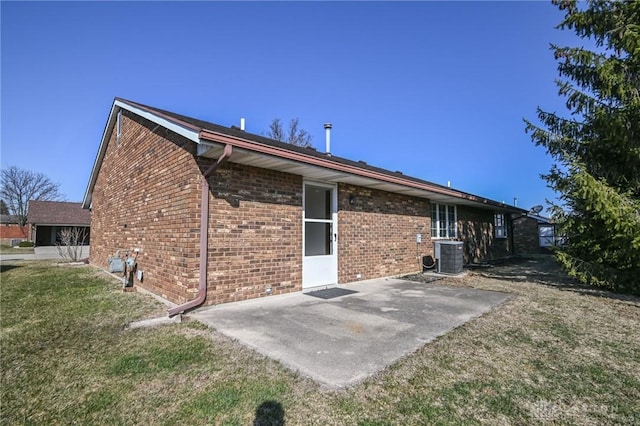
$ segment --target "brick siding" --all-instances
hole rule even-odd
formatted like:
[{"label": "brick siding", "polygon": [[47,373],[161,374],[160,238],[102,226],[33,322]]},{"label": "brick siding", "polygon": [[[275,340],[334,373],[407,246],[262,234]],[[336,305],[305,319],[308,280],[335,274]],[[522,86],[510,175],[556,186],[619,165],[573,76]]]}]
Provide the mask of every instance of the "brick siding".
[{"label": "brick siding", "polygon": [[5,239],[26,239],[28,235],[28,226],[21,226],[17,224],[4,224],[3,222],[0,226],[0,238]]},{"label": "brick siding", "polygon": [[514,247],[516,254],[524,254],[539,253],[541,250],[539,244],[539,238],[538,223],[536,219],[524,216],[513,219]]},{"label": "brick siding", "polygon": [[272,295],[302,290],[302,177],[286,173],[227,162],[209,180],[211,190],[208,275],[211,303],[223,303],[265,296],[268,288]]},{"label": "brick siding", "polygon": [[92,236],[90,260],[92,264],[106,268],[108,256],[114,255],[117,250],[131,250],[139,247],[138,261],[139,269],[144,272],[143,283],[135,283],[179,304],[194,298],[198,284],[200,173],[194,154],[195,147],[193,143],[180,136],[161,128],[154,133],[155,124],[140,117],[123,111],[122,118],[122,135],[118,144],[115,130],[110,140],[95,184],[92,201]]},{"label": "brick siding", "polygon": [[[338,244],[338,277],[340,283],[356,281],[356,274],[361,274],[361,279],[368,279],[412,273],[422,270],[422,256],[433,255],[433,246],[430,236],[430,204],[428,200],[340,183],[338,190],[338,229],[339,233]],[[416,243],[416,237],[418,233],[422,234],[422,243]],[[351,196],[354,204],[348,202]]]},{"label": "brick siding", "polygon": [[[494,212],[490,210],[479,209],[466,206],[457,206],[457,212],[459,239],[464,242],[464,260],[465,264],[476,263],[487,260],[502,258],[512,254],[511,241],[511,236],[509,235],[505,238],[495,238],[494,233]],[[507,227],[510,231],[509,221],[510,222],[509,216],[505,214],[505,219],[507,222]]]},{"label": "brick siding", "polygon": [[0,223],[0,243],[7,245],[9,245],[15,240],[20,240],[20,241],[28,239],[29,230],[29,226],[21,226],[17,224],[10,224]]},{"label": "brick siding", "polygon": [[[198,291],[200,244],[200,198],[202,173],[216,160],[195,158],[195,146],[191,141],[163,129],[156,133],[150,132],[156,125],[133,114],[122,113],[122,134],[119,144],[113,132],[93,192],[91,264],[107,268],[107,258],[119,250],[124,251],[139,248],[138,267],[144,274],[143,282],[135,283],[177,304],[194,299]],[[268,287],[273,295],[300,290],[302,277],[302,177],[290,174],[245,166],[228,162],[218,169],[209,179],[210,189],[208,275],[208,291],[206,304],[216,304],[264,296]]]}]

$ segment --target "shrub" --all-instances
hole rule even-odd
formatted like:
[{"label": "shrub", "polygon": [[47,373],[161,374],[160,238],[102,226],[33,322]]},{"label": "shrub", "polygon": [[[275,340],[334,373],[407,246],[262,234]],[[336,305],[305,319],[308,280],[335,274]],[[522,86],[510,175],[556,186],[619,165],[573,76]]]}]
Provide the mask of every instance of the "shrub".
[{"label": "shrub", "polygon": [[23,241],[18,244],[19,247],[32,247],[35,245],[32,242],[28,241]]}]

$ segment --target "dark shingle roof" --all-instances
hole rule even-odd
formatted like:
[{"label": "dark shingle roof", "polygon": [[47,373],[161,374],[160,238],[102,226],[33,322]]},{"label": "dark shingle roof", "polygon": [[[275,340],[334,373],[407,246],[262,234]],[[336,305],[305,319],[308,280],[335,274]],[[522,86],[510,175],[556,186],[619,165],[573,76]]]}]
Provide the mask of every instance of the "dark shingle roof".
[{"label": "dark shingle roof", "polygon": [[[234,126],[227,127],[157,108],[120,98],[116,98],[116,100],[147,111],[156,115],[163,116],[170,121],[199,132],[208,131],[230,136],[289,151],[294,152],[321,159],[325,162],[350,166],[360,169],[413,182],[420,185],[426,185],[432,188],[439,188],[446,191],[454,189],[443,185],[406,175],[398,171],[391,171],[370,165],[362,161],[354,161],[341,157],[317,151],[313,148],[306,148],[274,140],[260,135],[249,133]],[[472,199],[477,202],[499,207],[509,211],[522,213],[526,211],[519,208],[455,189],[460,198]]]},{"label": "dark shingle roof", "polygon": [[419,183],[424,183],[445,189],[451,189],[446,186],[406,175],[398,171],[391,171],[370,165],[363,161],[356,161],[326,153],[320,152],[313,148],[302,147],[244,131],[236,127],[228,127],[182,115],[169,111],[146,105],[120,98],[115,99],[145,109],[150,112],[159,113],[170,119],[187,124],[199,131],[206,130],[243,139],[267,145],[320,158],[326,161],[330,161],[384,174],[399,177]]},{"label": "dark shingle roof", "polygon": [[55,225],[70,225],[89,226],[91,221],[90,211],[82,208],[82,203],[50,201],[39,201],[29,200],[27,221],[32,224]]},{"label": "dark shingle roof", "polygon": [[1,215],[0,216],[0,223],[5,224],[18,224],[19,222],[18,216],[14,215],[7,214],[3,214]]}]

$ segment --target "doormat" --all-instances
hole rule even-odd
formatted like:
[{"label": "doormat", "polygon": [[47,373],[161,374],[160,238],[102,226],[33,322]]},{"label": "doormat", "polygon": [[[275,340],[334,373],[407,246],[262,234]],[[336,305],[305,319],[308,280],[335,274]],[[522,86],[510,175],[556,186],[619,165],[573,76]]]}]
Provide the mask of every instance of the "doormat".
[{"label": "doormat", "polygon": [[357,291],[344,289],[342,288],[333,287],[331,288],[304,293],[304,294],[315,297],[321,298],[326,300],[335,298],[355,293],[359,293]]}]

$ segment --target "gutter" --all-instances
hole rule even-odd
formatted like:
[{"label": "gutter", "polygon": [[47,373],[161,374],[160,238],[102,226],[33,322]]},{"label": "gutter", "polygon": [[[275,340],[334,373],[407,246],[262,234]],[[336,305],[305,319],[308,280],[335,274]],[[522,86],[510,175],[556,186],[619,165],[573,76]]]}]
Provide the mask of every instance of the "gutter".
[{"label": "gutter", "polygon": [[169,318],[185,311],[199,306],[205,301],[207,292],[207,273],[208,251],[208,231],[209,225],[208,221],[209,213],[209,188],[208,179],[218,167],[225,163],[232,154],[233,150],[231,144],[226,144],[223,153],[218,159],[202,176],[201,193],[200,253],[200,267],[199,290],[196,298],[186,303],[168,310]]},{"label": "gutter", "polygon": [[426,182],[418,182],[402,176],[395,176],[373,170],[369,170],[353,165],[340,163],[329,159],[301,153],[244,139],[234,136],[224,134],[210,130],[202,129],[199,134],[200,140],[208,141],[220,144],[231,145],[237,148],[305,164],[324,168],[389,183],[456,198],[487,206],[495,207],[512,212],[525,212],[525,210],[481,197],[438,185],[433,185]]}]

